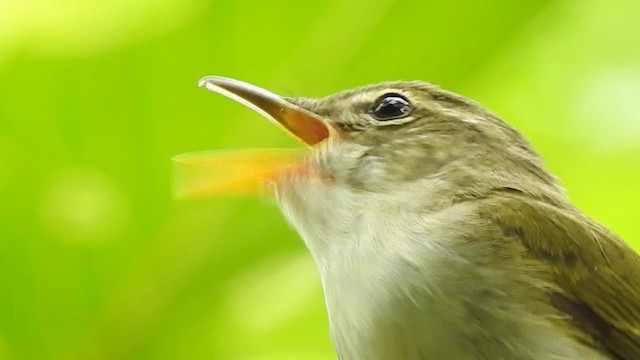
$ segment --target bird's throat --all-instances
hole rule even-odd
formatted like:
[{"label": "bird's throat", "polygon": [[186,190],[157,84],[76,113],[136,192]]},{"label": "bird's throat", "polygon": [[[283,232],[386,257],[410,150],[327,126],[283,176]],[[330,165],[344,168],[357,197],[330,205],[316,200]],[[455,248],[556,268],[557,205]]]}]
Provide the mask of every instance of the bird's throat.
[{"label": "bird's throat", "polygon": [[477,258],[476,254],[466,252],[488,252],[492,250],[468,245],[459,247],[464,239],[456,236],[455,227],[463,227],[467,217],[472,217],[472,210],[464,206],[453,207],[433,214],[424,214],[406,205],[411,201],[395,194],[388,196],[356,192],[334,183],[328,184],[317,178],[311,177],[289,184],[278,196],[282,211],[299,233],[312,254],[320,272],[333,340],[340,360],[433,359],[549,359],[548,354],[567,359],[603,359],[571,338],[546,316],[550,312],[543,305],[520,300],[517,295],[504,293],[495,289],[509,289],[528,280],[515,278],[507,267],[501,275],[485,269],[469,259]]}]

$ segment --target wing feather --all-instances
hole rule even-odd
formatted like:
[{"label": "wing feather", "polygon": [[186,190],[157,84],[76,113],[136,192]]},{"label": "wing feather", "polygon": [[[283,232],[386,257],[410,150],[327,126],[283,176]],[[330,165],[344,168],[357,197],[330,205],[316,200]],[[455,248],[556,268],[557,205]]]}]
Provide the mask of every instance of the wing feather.
[{"label": "wing feather", "polygon": [[504,232],[516,233],[529,254],[549,263],[553,270],[553,281],[562,292],[552,295],[552,305],[572,318],[572,324],[596,346],[623,360],[640,360],[640,257],[634,250],[615,234],[571,207],[558,207],[544,202],[516,196],[506,195],[497,200],[485,201],[481,207],[482,215],[490,218],[494,224],[500,226]]}]

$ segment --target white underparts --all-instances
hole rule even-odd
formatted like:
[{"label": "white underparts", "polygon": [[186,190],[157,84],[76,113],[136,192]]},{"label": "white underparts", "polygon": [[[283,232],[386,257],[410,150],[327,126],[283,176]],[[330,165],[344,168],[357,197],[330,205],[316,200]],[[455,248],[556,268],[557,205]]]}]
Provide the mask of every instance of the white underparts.
[{"label": "white underparts", "polygon": [[452,217],[459,219],[470,216],[463,208],[447,210],[429,216],[410,206],[415,202],[414,192],[388,194],[359,192],[311,177],[290,183],[276,191],[283,213],[300,234],[312,254],[321,274],[333,340],[340,359],[347,360],[494,359],[544,360],[549,359],[606,359],[587,349],[554,327],[554,323],[517,301],[507,302],[503,293],[509,289],[509,275],[497,276],[484,272],[467,259],[473,256],[450,235],[456,230],[446,228]]}]

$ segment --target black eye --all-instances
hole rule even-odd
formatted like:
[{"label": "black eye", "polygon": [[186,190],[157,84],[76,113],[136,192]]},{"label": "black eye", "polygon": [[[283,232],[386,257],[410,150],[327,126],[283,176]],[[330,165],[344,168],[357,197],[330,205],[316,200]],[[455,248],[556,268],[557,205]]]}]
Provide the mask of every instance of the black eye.
[{"label": "black eye", "polygon": [[370,111],[371,115],[378,120],[384,121],[406,117],[411,113],[412,107],[408,100],[404,97],[398,94],[390,93],[392,94],[386,94],[375,101]]}]

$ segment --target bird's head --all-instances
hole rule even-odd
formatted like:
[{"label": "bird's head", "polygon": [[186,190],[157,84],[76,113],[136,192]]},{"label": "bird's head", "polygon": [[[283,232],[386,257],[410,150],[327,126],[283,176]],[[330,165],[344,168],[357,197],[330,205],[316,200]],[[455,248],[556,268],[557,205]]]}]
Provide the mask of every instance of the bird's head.
[{"label": "bird's head", "polygon": [[310,162],[315,172],[331,181],[349,188],[371,192],[385,192],[422,185],[424,181],[439,181],[444,184],[442,191],[449,192],[447,202],[470,197],[480,197],[496,188],[518,191],[540,198],[549,198],[548,191],[555,192],[558,188],[553,177],[545,170],[540,157],[520,133],[491,113],[469,99],[421,81],[406,81],[386,82],[345,91],[321,98],[282,97],[264,89],[240,81],[219,77],[207,77],[201,80],[201,85],[247,105],[284,128],[291,134],[312,148],[313,155]]}]

